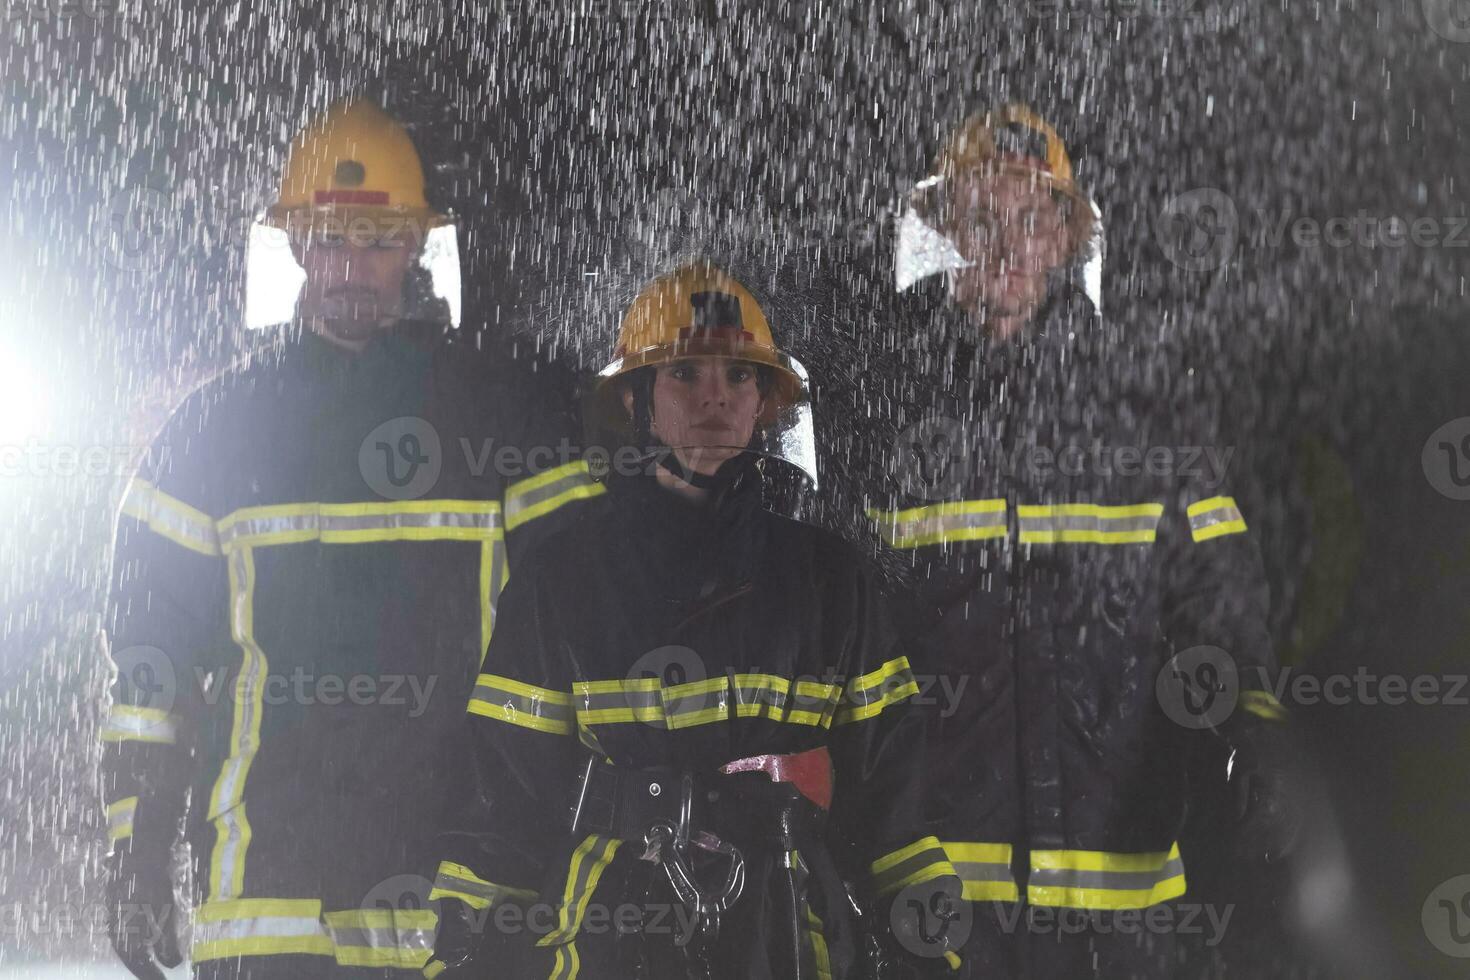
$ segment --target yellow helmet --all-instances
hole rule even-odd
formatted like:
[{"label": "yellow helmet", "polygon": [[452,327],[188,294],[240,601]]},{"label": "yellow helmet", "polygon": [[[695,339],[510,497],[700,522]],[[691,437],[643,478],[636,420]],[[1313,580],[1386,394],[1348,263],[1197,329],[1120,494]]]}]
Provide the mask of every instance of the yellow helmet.
[{"label": "yellow helmet", "polygon": [[1072,162],[1063,141],[1051,125],[1026,105],[1015,103],[971,115],[953,132],[940,150],[934,164],[934,177],[948,181],[965,172],[1009,172],[1038,177],[1048,183],[1054,191],[1073,200],[1068,226],[1075,250],[1092,235],[1097,216],[1095,207],[1075,182]]},{"label": "yellow helmet", "polygon": [[338,103],[300,133],[290,147],[277,202],[267,210],[266,223],[288,230],[315,230],[327,225],[346,231],[364,221],[381,234],[408,230],[423,235],[430,229],[448,223],[449,217],[431,208],[425,199],[423,170],[418,153],[403,126],[370,101],[358,100]]},{"label": "yellow helmet", "polygon": [[589,419],[627,435],[629,426],[616,379],[644,367],[669,363],[683,357],[719,355],[770,367],[772,383],[757,427],[771,426],[781,411],[806,400],[806,373],[800,364],[777,349],[768,320],[756,299],[742,283],[707,260],[696,260],[654,280],[639,293],[624,315],[612,361],[597,376],[586,411]]}]

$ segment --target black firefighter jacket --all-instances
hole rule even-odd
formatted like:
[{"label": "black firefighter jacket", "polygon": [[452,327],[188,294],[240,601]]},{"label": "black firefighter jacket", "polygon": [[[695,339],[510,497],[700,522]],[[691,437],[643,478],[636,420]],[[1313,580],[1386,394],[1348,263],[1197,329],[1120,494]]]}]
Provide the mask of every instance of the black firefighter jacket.
[{"label": "black firefighter jacket", "polygon": [[[704,508],[688,504],[646,476],[612,476],[608,491],[534,552],[512,580],[465,726],[466,785],[447,823],[436,895],[456,897],[492,913],[512,902],[529,910],[524,917],[490,915],[491,932],[512,933],[521,965],[504,976],[629,980],[687,975],[678,950],[682,908],[657,865],[640,860],[642,841],[568,832],[578,775],[591,752],[629,770],[659,767],[708,773],[735,759],[829,747],[836,772],[829,833],[853,842],[847,863],[818,835],[794,854],[778,852],[727,794],[694,822],[740,847],[747,861],[745,887],[706,954],[715,976],[745,979],[846,976],[853,961],[854,927],[837,865],[876,897],[953,872],[934,839],[921,833],[919,791],[923,715],[910,703],[915,690],[907,662],[867,577],[841,539],[763,509],[758,470],[743,457],[744,473]],[[617,938],[620,913],[628,936]]]},{"label": "black firefighter jacket", "polygon": [[[411,873],[423,874],[446,776],[438,743],[461,716],[495,621],[499,595],[524,539],[565,515],[564,505],[599,492],[582,463],[558,457],[556,416],[539,413],[525,369],[450,340],[392,336],[350,355],[307,333],[197,391],[167,422],[144,469],[131,483],[118,521],[108,641],[118,673],[103,741],[110,835],[123,846],[165,856],[192,790],[186,830],[197,863],[193,962],[240,956],[313,956],[348,965],[421,968],[433,935],[433,912],[399,908]],[[533,430],[538,413],[550,432]]]},{"label": "black firefighter jacket", "polygon": [[882,406],[882,424],[862,442],[856,483],[883,545],[903,558],[911,588],[903,629],[914,641],[914,663],[939,719],[930,725],[933,816],[969,899],[1095,910],[1142,908],[1182,895],[1186,879],[1176,840],[1185,814],[1187,757],[1204,732],[1282,715],[1270,693],[1267,593],[1256,545],[1224,482],[1228,450],[1190,423],[1197,406],[1168,392],[1178,379],[1106,328],[1082,293],[1061,286],[1023,337],[1010,344],[987,342],[956,312],[921,292],[899,326],[900,347],[870,373],[862,403]]}]

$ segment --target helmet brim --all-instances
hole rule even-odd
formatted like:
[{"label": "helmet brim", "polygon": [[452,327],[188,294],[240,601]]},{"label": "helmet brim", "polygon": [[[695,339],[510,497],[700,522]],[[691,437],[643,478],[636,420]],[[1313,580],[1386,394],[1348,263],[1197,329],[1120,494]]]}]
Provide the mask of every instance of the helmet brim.
[{"label": "helmet brim", "polygon": [[587,420],[606,432],[622,437],[632,437],[631,422],[622,403],[622,386],[617,381],[640,369],[666,364],[688,357],[717,356],[766,366],[772,369],[772,386],[765,396],[765,404],[757,422],[757,428],[763,430],[775,424],[782,412],[809,399],[808,375],[804,367],[794,358],[768,346],[718,338],[696,338],[650,347],[616,358],[599,372],[585,397],[583,411]]}]

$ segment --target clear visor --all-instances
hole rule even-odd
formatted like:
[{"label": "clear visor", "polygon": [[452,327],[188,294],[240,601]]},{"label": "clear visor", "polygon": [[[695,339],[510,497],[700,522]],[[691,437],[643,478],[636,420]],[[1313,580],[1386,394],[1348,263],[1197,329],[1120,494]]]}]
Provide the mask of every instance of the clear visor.
[{"label": "clear visor", "polygon": [[[625,397],[630,375],[619,372],[617,362],[601,373],[584,406],[590,468],[598,478],[612,470],[624,475],[641,475],[662,455],[674,450],[685,464],[700,469],[700,462],[715,464],[744,451],[800,473],[814,490],[819,486],[815,430],[807,372],[797,360],[781,354],[779,366],[752,364],[772,372],[772,380],[749,442],[740,445],[738,438],[716,431],[708,438],[668,441],[669,431],[679,431],[680,426],[654,423],[652,432],[637,434]],[[724,363],[738,358],[717,358]],[[641,370],[658,370],[655,365]]]},{"label": "clear visor", "polygon": [[[949,181],[942,176],[933,176],[916,185],[905,200],[896,221],[895,233],[894,280],[896,290],[902,292],[942,274],[946,276],[977,264],[965,255],[966,240],[971,243],[986,238],[993,230],[979,223],[974,228],[960,228],[953,216],[957,213]],[[1068,219],[1065,226],[1070,243],[1064,267],[1068,279],[1083,290],[1098,310],[1102,309],[1101,278],[1105,243],[1104,232],[1098,208],[1093,201],[1071,198],[1068,202]]]},{"label": "clear visor", "polygon": [[[312,228],[281,228],[262,219],[252,225],[247,251],[245,317],[249,329],[262,329],[304,318],[389,321],[410,320],[460,326],[462,297],[461,272],[455,224],[444,223],[416,232],[402,230],[409,223],[403,220],[343,218],[334,223],[317,222]],[[399,291],[394,277],[364,276],[351,270],[352,256],[366,250],[409,249]],[[324,278],[319,288],[308,291],[308,271],[297,257],[308,248],[316,254],[306,260]],[[397,268],[392,260],[384,263],[390,269]],[[374,257],[358,259],[366,265]]]}]

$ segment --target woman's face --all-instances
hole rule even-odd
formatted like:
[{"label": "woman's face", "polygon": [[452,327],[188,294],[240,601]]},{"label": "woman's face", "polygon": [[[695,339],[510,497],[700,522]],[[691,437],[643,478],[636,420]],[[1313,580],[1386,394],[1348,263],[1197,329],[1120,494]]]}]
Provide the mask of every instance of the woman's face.
[{"label": "woman's face", "polygon": [[657,367],[653,386],[651,433],[672,449],[687,469],[711,476],[723,462],[739,454],[749,445],[764,401],[759,390],[755,365],[745,361],[715,355],[683,358]]}]

